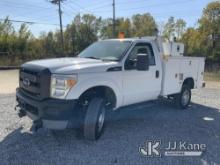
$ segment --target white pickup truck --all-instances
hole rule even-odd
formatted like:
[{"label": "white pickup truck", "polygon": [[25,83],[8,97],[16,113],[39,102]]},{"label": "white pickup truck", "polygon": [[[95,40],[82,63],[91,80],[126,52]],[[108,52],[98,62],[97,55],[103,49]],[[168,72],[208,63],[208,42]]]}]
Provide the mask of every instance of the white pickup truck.
[{"label": "white pickup truck", "polygon": [[74,58],[62,58],[39,60],[28,62],[22,65],[20,70],[19,85],[16,92],[16,97],[18,104],[16,108],[20,117],[27,115],[33,120],[32,131],[42,127],[52,129],[60,129],[80,127],[86,139],[95,140],[99,138],[102,134],[106,119],[106,111],[119,109],[119,108],[164,97],[173,99],[178,108],[184,109],[189,105],[191,98],[191,89],[203,87],[204,63],[205,59],[202,57],[183,57],[183,51],[184,49],[183,44],[174,42],[168,43],[162,43],[161,37],[146,37],[142,38],[120,39],[105,40],[96,42],[91,45]]}]

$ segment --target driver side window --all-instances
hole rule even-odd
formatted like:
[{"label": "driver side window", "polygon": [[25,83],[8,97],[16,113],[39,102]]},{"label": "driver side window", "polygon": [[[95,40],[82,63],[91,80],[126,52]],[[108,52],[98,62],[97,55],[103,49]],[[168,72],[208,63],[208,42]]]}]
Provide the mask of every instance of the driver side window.
[{"label": "driver side window", "polygon": [[137,55],[140,54],[147,54],[149,58],[149,65],[155,65],[155,60],[153,51],[151,45],[147,43],[140,43],[136,45],[132,50],[127,58],[125,62],[125,70],[132,70],[136,69],[137,59]]}]

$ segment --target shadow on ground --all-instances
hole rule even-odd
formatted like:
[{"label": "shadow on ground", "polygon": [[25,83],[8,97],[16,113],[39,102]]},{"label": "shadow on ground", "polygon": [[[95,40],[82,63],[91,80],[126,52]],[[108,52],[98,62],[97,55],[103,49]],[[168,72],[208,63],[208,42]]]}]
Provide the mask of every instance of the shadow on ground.
[{"label": "shadow on ground", "polygon": [[[213,163],[220,164],[219,150],[220,142],[220,109],[213,108],[197,104],[192,104],[191,107],[186,110],[177,110],[167,103],[162,103],[149,107],[144,107],[133,109],[121,110],[116,113],[112,114],[112,120],[109,121],[105,132],[101,139],[95,142],[90,142],[76,137],[76,132],[73,130],[58,131],[54,132],[43,129],[34,134],[24,131],[22,127],[20,127],[8,134],[0,143],[0,160],[1,164],[81,164],[153,164],[215,164]],[[161,140],[162,142],[161,150],[168,145],[168,142],[181,141],[185,141],[189,143],[203,143],[208,147],[201,157],[165,157],[162,152],[162,158],[147,158],[140,155],[139,151],[139,147],[144,146],[145,141],[150,139],[153,140]]]}]

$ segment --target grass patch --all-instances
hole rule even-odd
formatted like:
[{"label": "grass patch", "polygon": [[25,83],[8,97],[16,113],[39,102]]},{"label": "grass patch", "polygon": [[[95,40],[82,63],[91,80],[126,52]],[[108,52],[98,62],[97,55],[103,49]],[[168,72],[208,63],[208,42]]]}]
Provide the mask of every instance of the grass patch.
[{"label": "grass patch", "polygon": [[220,72],[205,72],[204,79],[206,81],[219,81],[220,83]]}]

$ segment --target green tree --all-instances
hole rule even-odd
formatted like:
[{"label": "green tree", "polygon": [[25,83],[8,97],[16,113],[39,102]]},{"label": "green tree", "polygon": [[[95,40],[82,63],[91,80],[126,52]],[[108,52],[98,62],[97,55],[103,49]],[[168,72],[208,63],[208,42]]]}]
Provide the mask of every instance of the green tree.
[{"label": "green tree", "polygon": [[177,19],[175,23],[175,30],[177,38],[178,39],[180,40],[182,36],[185,31],[186,26],[186,22],[182,19]]},{"label": "green tree", "polygon": [[192,28],[188,28],[186,32],[183,34],[182,39],[183,44],[184,42],[185,48],[185,52],[188,54],[186,55],[193,56],[205,56],[206,52],[205,51],[203,40],[203,37],[197,29]]},{"label": "green tree", "polygon": [[133,36],[139,37],[140,36],[149,36],[154,35],[155,31],[155,30],[157,27],[156,23],[154,19],[149,13],[144,13],[146,14],[137,14],[133,16],[132,17],[132,26]]},{"label": "green tree", "polygon": [[131,22],[128,18],[124,19],[126,18],[122,18],[119,20],[119,24],[116,29],[117,30],[117,34],[120,32],[124,32],[126,38],[132,37],[132,26]]},{"label": "green tree", "polygon": [[204,36],[204,40],[206,48],[206,52],[209,53],[209,58],[215,60],[220,60],[220,2],[218,1],[214,2],[212,2],[208,4],[206,8],[204,9],[202,17],[199,21],[199,32]]},{"label": "green tree", "polygon": [[193,56],[198,56],[196,55],[202,56],[206,56],[208,61],[213,61],[211,62],[220,61],[220,2],[215,1],[217,2],[212,2],[208,4],[206,8],[203,10],[203,14],[201,18],[198,23],[198,27],[196,28],[190,28],[186,30],[186,31],[183,35],[182,40],[186,47],[186,53]]},{"label": "green tree", "polygon": [[[154,35],[155,31],[155,30],[157,27],[156,23],[154,19],[149,13],[144,13],[146,14],[137,14],[133,16],[131,20],[127,18],[117,18],[115,22],[116,22],[116,34],[119,34],[119,32],[124,32],[126,38],[127,37],[132,37],[145,36],[149,36]],[[113,31],[112,23],[112,19],[108,19],[110,18],[103,20],[102,22],[101,31],[100,29],[101,34],[100,37],[103,38],[114,38],[118,36],[113,36],[113,34],[112,29]]]},{"label": "green tree", "polygon": [[69,25],[68,25],[65,31],[64,35],[65,41],[64,39],[65,50],[68,55],[75,55],[77,51],[76,48],[76,42],[77,44],[76,38],[77,34],[75,33],[77,33],[76,29],[76,25],[73,23]]},{"label": "green tree", "polygon": [[0,22],[0,51],[3,56],[5,53],[9,53],[13,52],[13,44],[15,40],[16,35],[15,32],[14,28],[12,24],[9,20],[9,16],[8,18],[7,16],[3,22]]},{"label": "green tree", "polygon": [[78,15],[75,17],[73,22],[67,26],[66,30],[64,34],[65,38],[65,50],[67,54],[75,55],[77,54],[92,43],[96,41],[98,39],[98,35],[101,23],[101,18],[98,18],[93,15],[89,14],[86,14],[82,16]]},{"label": "green tree", "polygon": [[[115,32],[116,30],[116,35],[120,33],[118,32],[124,32],[126,38],[127,37],[131,37],[132,35],[132,25],[130,19],[126,18],[127,19],[123,18],[120,18],[116,19],[116,25]],[[113,32],[112,21],[111,19],[106,19],[102,21],[102,24],[100,32],[100,38],[114,38],[118,36],[113,36]]]},{"label": "green tree", "polygon": [[109,18],[107,19],[102,20],[101,25],[99,37],[103,39],[109,38],[113,38],[113,30],[112,23],[112,19]]},{"label": "green tree", "polygon": [[53,32],[48,32],[47,34],[43,33],[41,34],[40,39],[42,43],[44,57],[45,56],[57,55],[58,51],[56,50],[59,49],[55,46],[58,45],[55,43],[59,41],[56,41],[55,37]]},{"label": "green tree", "polygon": [[174,17],[170,17],[164,27],[163,35],[165,39],[167,39],[169,42],[175,35],[175,24],[176,26],[175,22]]},{"label": "green tree", "polygon": [[31,35],[31,32],[29,31],[27,26],[25,26],[27,25],[23,23],[22,25],[21,23],[20,29],[18,31],[17,46],[17,48],[19,52],[20,53],[22,54],[22,58],[24,58],[25,51],[26,53],[27,51],[27,44],[29,39]]}]

